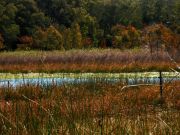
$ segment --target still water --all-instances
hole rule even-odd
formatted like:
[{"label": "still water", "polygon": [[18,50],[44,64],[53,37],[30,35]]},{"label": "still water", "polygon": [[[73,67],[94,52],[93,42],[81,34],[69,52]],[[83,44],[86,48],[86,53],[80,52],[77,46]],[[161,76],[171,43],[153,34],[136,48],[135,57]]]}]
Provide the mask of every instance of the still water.
[{"label": "still water", "polygon": [[[75,84],[79,83],[96,82],[100,82],[113,83],[120,82],[131,85],[136,84],[158,84],[160,80],[159,77],[159,73],[157,72],[148,72],[144,73],[59,73],[53,74],[39,73],[19,74],[0,74],[0,86],[11,86],[15,87],[20,85],[31,84],[48,85],[52,84],[61,85],[66,83]],[[179,73],[169,72],[164,72],[162,73],[163,81],[166,82],[170,82],[178,80],[180,80],[180,75]]]}]

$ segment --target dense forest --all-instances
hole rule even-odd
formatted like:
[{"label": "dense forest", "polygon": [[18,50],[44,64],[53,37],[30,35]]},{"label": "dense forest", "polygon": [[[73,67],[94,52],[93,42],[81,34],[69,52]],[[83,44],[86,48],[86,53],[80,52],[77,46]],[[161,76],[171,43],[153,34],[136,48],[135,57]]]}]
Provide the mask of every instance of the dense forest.
[{"label": "dense forest", "polygon": [[22,50],[29,50],[33,49],[46,50],[66,50],[74,48],[80,49],[83,48],[108,48],[106,47],[114,48],[127,49],[149,46],[152,48],[166,47],[180,49],[180,0],[0,0],[0,50],[13,50],[17,49]]}]

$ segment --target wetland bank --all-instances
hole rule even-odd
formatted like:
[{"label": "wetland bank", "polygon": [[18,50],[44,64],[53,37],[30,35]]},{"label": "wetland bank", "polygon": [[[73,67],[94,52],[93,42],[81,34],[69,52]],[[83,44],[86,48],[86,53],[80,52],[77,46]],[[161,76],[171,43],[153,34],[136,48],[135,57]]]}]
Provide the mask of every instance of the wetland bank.
[{"label": "wetland bank", "polygon": [[[1,126],[0,134],[10,135],[13,134],[33,135],[50,134],[56,135],[63,134],[95,134],[99,135],[114,134],[155,134],[164,135],[168,134],[177,135],[180,133],[180,75],[178,71],[179,58],[176,56],[176,63],[171,61],[166,53],[162,53],[159,57],[149,56],[141,50],[142,54],[140,56],[139,52],[133,51],[125,52],[118,50],[107,49],[103,50],[98,50],[77,50],[65,51],[43,52],[34,51],[10,52],[1,53],[0,64],[0,69],[3,73],[0,73],[0,128]],[[163,84],[160,84],[160,75],[159,70],[163,70],[162,74]],[[160,85],[163,89],[163,95],[160,94]]]},{"label": "wetland bank", "polygon": [[[56,73],[52,74],[42,73],[31,73],[27,74],[23,73],[16,74],[8,73],[1,73],[0,81],[9,81],[8,85],[5,83],[0,85],[0,115],[2,120],[0,123],[1,127],[1,134],[64,134],[143,134],[150,134],[150,133],[162,135],[170,134],[177,135],[179,134],[180,124],[180,91],[179,93],[180,86],[179,73],[167,72],[162,73],[164,79],[169,77],[169,80],[164,80],[163,87],[163,97],[160,96],[159,87],[159,72],[148,72],[144,73]],[[133,78],[133,82],[126,81]],[[143,84],[153,84],[151,85],[141,85]],[[31,81],[35,78],[35,82]],[[148,81],[153,79],[156,81]],[[22,80],[19,82],[14,80]],[[131,82],[134,86],[131,87]]]},{"label": "wetland bank", "polygon": [[16,133],[21,134],[73,134],[95,134],[93,133],[102,134],[132,134],[136,133],[141,134],[148,134],[153,132],[155,134],[173,134],[178,135],[179,133],[180,112],[179,111],[180,107],[179,100],[180,95],[179,91],[180,85],[180,81],[174,81],[169,84],[164,82],[164,87],[163,98],[160,97],[159,90],[159,85],[144,86],[128,87],[124,90],[123,88],[126,84],[119,82],[113,83],[98,81],[96,83],[92,82],[74,83],[63,83],[63,85],[57,85],[53,83],[49,85],[29,84],[23,84],[15,87],[9,86],[11,87],[0,86],[0,113],[2,121],[0,123],[2,125],[1,133],[12,134]]},{"label": "wetland bank", "polygon": [[180,135],[180,25],[179,21],[180,15],[180,0],[0,0],[0,135]]},{"label": "wetland bank", "polygon": [[179,53],[174,54],[173,59],[177,62],[175,63],[173,62],[166,51],[158,52],[158,56],[156,52],[152,53],[148,50],[140,49],[129,50],[109,49],[86,49],[88,50],[83,49],[83,50],[56,51],[26,51],[4,52],[0,52],[0,72],[5,73],[64,73],[118,73],[125,72],[123,73],[134,72],[153,72],[158,71],[171,72],[170,68],[179,71],[179,66],[180,60]]}]

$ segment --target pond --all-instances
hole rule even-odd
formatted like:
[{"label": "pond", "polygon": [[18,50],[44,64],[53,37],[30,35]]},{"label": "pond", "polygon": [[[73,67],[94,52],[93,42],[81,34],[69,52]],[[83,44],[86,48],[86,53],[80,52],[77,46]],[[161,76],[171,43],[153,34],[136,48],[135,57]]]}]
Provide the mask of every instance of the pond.
[{"label": "pond", "polygon": [[[42,73],[31,73],[23,74],[25,73],[20,74],[2,73],[0,73],[0,86],[11,86],[15,87],[19,85],[30,84],[48,85],[53,84],[60,85],[66,83],[73,83],[71,84],[77,83],[96,82],[101,82],[112,83],[121,82],[127,84],[133,85],[134,84],[158,84],[159,82],[159,72],[145,72],[141,73],[137,72],[139,73],[56,73],[52,74]],[[175,72],[164,72],[162,73],[163,81],[165,82],[169,82],[177,80],[180,80],[180,74]]]}]

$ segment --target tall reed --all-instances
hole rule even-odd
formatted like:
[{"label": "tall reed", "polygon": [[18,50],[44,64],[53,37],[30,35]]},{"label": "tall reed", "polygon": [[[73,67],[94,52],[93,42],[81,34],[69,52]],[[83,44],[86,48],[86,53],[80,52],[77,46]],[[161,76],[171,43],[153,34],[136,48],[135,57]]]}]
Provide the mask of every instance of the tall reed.
[{"label": "tall reed", "polygon": [[[148,51],[144,50],[137,50],[139,51],[130,50],[122,51],[114,49],[106,49],[104,50],[74,50],[68,51],[40,52],[36,51],[24,52],[12,52],[0,53],[1,57],[0,58],[0,71],[3,72],[120,72],[124,71],[128,72],[133,71],[145,71],[160,70],[160,69],[165,71],[169,70],[169,67],[177,69],[175,64],[170,60],[166,52],[162,52],[157,55],[156,53],[152,54]],[[180,62],[179,55],[177,53],[174,58],[179,64]]]},{"label": "tall reed", "polygon": [[159,98],[159,86],[143,86],[129,87],[125,89],[122,89],[125,84],[120,82],[114,83],[96,81],[96,83],[92,82],[86,82],[78,84],[68,84],[56,85],[56,83],[52,83],[51,85],[36,85],[24,84],[14,87],[1,87],[0,90],[0,134],[7,135],[11,135],[20,134],[24,135],[59,134],[100,134],[104,135],[113,134],[122,134],[120,135],[129,134],[137,135],[144,134],[151,134],[164,135],[168,134],[177,135],[180,133],[180,102],[179,81],[173,82],[166,87],[164,92],[163,101]]}]

